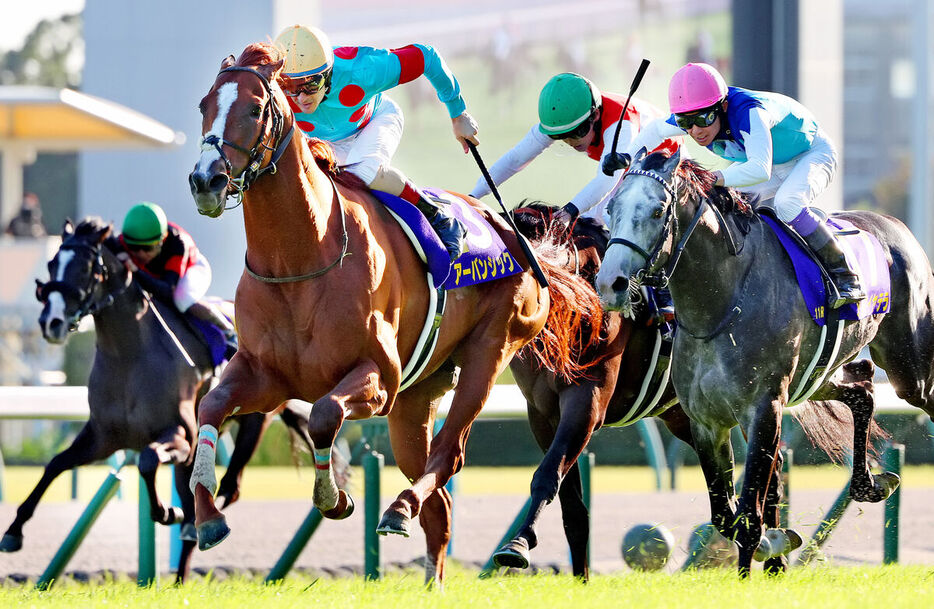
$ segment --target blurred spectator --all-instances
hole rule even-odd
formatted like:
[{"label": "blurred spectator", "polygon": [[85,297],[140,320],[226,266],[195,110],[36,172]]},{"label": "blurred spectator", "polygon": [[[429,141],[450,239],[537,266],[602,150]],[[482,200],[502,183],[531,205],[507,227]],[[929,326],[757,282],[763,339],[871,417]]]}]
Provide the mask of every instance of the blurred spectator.
[{"label": "blurred spectator", "polygon": [[716,66],[717,64],[713,49],[713,36],[705,29],[700,29],[696,31],[694,39],[687,49],[686,56],[686,63],[705,63]]},{"label": "blurred spectator", "polygon": [[24,194],[22,205],[18,213],[10,222],[6,230],[7,234],[20,238],[38,238],[46,236],[47,232],[42,220],[42,213],[39,200],[36,194],[29,192]]}]

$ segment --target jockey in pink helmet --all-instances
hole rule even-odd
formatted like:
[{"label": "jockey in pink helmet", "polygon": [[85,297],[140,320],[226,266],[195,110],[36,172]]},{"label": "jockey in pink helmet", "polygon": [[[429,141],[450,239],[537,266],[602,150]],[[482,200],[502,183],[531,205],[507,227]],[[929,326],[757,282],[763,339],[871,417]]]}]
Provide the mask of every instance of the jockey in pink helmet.
[{"label": "jockey in pink helmet", "polygon": [[830,274],[839,294],[831,306],[835,308],[866,298],[857,276],[849,269],[844,254],[831,231],[809,207],[832,180],[837,168],[837,154],[833,143],[810,112],[796,100],[774,92],[753,91],[727,85],[715,67],[702,63],[689,63],[674,73],[669,86],[670,117],[651,122],[634,139],[626,151],[630,157],[643,147],[650,150],[667,138],[686,133],[717,156],[733,162],[721,171],[714,171],[718,185],[732,187],[765,200],[770,199],[778,217],[798,233],[812,249]]},{"label": "jockey in pink helmet", "polygon": [[332,47],[326,34],[317,28],[295,25],[282,30],[274,43],[286,56],[280,82],[295,116],[296,124],[307,137],[315,137],[330,142],[340,165],[363,180],[370,187],[399,196],[414,205],[425,215],[445,246],[453,262],[465,249],[465,228],[442,205],[429,198],[399,170],[391,166],[391,160],[401,140],[404,120],[400,107],[383,92],[424,75],[431,82],[448,111],[456,138],[467,152],[467,141],[477,144],[477,124],[467,112],[458,82],[438,53],[431,46],[414,44],[394,49],[381,49],[364,46]]}]

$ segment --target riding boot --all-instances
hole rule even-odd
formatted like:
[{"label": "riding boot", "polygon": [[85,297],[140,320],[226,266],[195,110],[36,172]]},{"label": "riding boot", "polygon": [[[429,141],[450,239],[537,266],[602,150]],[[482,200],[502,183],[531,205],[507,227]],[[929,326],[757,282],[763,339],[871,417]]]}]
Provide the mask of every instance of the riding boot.
[{"label": "riding boot", "polygon": [[208,301],[201,300],[197,302],[188,309],[189,313],[202,320],[212,324],[222,331],[225,338],[226,346],[225,354],[224,358],[229,361],[238,350],[238,339],[235,328],[223,314],[216,305]]},{"label": "riding boot", "polygon": [[419,193],[419,197],[416,206],[426,218],[441,240],[449,255],[452,264],[467,250],[466,239],[466,231],[462,223],[440,204],[431,200],[423,193]]},{"label": "riding boot", "polygon": [[846,304],[855,303],[866,298],[858,277],[848,266],[845,256],[832,232],[824,223],[820,223],[812,232],[802,237],[819,259],[821,263],[827,271],[836,287],[838,294],[830,305],[834,310]]}]

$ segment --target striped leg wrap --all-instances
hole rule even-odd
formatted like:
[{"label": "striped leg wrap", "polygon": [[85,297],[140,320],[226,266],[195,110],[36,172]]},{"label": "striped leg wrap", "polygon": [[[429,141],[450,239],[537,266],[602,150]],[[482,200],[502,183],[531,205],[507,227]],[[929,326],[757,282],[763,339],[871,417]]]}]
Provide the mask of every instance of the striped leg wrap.
[{"label": "striped leg wrap", "polygon": [[316,470],[315,470],[314,503],[320,510],[325,511],[334,507],[338,501],[338,490],[330,464],[330,454],[331,450],[330,447],[325,449],[313,449]]},{"label": "striped leg wrap", "polygon": [[216,446],[218,438],[218,432],[216,428],[210,425],[204,425],[200,428],[192,474],[190,480],[190,489],[194,494],[197,484],[201,484],[213,496],[217,489],[217,485],[215,469],[216,453]]}]

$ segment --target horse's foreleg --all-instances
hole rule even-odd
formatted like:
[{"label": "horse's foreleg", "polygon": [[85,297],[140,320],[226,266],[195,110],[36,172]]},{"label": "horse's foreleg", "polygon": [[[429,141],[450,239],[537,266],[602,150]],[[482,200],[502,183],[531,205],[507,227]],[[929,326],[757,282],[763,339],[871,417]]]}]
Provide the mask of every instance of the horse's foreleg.
[{"label": "horse's foreleg", "polygon": [[332,446],[345,419],[365,419],[382,412],[389,399],[389,393],[384,385],[378,368],[375,362],[369,360],[360,364],[344,377],[333,390],[313,404],[308,425],[309,435],[314,445],[315,475],[313,502],[325,517],[332,519],[346,518],[353,512],[354,506],[350,495],[337,486],[331,462]]},{"label": "horse's foreleg", "polygon": [[781,428],[782,405],[780,401],[765,397],[757,407],[748,431],[748,444],[743,484],[738,511],[738,516],[734,525],[735,539],[739,547],[738,569],[742,577],[748,577],[754,555],[759,550],[760,561],[771,557],[772,547],[761,549],[763,527],[763,516],[769,485],[780,466],[779,447]]},{"label": "horse's foreleg", "polygon": [[733,525],[736,518],[736,501],[733,478],[734,460],[729,427],[713,428],[691,420],[691,433],[702,470],[706,480],[711,511],[711,522],[722,536],[732,541],[733,537]]},{"label": "horse's foreleg", "polygon": [[0,540],[0,552],[14,552],[20,550],[22,546],[23,536],[22,527],[32,517],[39,502],[44,493],[59,474],[69,469],[92,462],[105,457],[114,451],[116,447],[108,446],[103,446],[90,426],[86,424],[80,431],[71,445],[52,459],[45,468],[43,475],[33,490],[24,502],[18,507],[16,517]]},{"label": "horse's foreleg", "polygon": [[138,470],[145,484],[150,503],[150,515],[153,521],[160,524],[169,525],[183,521],[183,513],[181,509],[170,505],[166,507],[159,498],[156,488],[155,479],[159,465],[171,462],[179,463],[187,461],[191,446],[185,436],[185,429],[181,425],[165,431],[142,451],[139,457]]},{"label": "horse's foreleg", "polygon": [[282,388],[273,382],[267,375],[259,374],[251,368],[247,357],[238,353],[225,370],[220,384],[208,393],[199,404],[198,414],[199,430],[194,461],[189,486],[195,499],[195,519],[198,532],[199,549],[205,550],[215,546],[225,539],[230,531],[223,516],[215,505],[214,496],[217,486],[215,470],[217,431],[226,418],[238,412],[272,412],[284,400]]},{"label": "horse's foreleg", "polygon": [[243,471],[246,465],[252,457],[260,443],[262,436],[275,416],[270,413],[249,413],[238,418],[238,428],[232,453],[226,471],[219,484],[216,502],[219,509],[223,509],[229,506],[238,499]]}]

